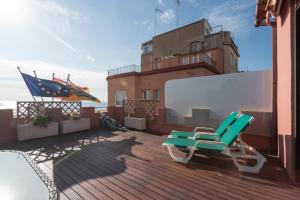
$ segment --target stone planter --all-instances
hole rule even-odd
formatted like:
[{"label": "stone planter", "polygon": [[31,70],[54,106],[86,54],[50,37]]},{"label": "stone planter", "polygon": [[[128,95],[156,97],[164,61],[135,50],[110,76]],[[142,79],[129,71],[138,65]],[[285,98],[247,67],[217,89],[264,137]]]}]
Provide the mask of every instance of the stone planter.
[{"label": "stone planter", "polygon": [[68,133],[77,132],[90,129],[90,118],[81,118],[77,120],[65,120],[60,122],[60,133],[66,134]]},{"label": "stone planter", "polygon": [[34,126],[34,125],[30,123],[26,124],[21,124],[17,125],[17,137],[19,141],[21,141],[31,139],[44,137],[58,135],[58,122],[51,122],[46,126],[48,127],[42,127]]},{"label": "stone planter", "polygon": [[146,128],[146,119],[144,118],[129,117],[125,117],[125,126],[129,128],[133,128],[139,130],[145,130]]}]

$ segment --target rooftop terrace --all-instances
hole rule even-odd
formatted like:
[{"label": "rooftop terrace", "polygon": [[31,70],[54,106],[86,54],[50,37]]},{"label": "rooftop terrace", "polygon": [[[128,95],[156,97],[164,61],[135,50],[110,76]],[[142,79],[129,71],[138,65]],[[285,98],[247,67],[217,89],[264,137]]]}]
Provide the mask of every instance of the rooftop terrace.
[{"label": "rooftop terrace", "polygon": [[285,199],[294,200],[299,199],[300,189],[287,184],[287,176],[274,157],[267,156],[268,161],[259,175],[254,175],[239,173],[231,161],[227,158],[219,155],[203,154],[197,154],[187,166],[171,161],[166,150],[160,147],[166,136],[160,136],[136,131],[124,132],[114,132],[107,130],[94,130],[91,131],[14,143],[4,145],[0,145],[0,149],[8,149],[21,150],[27,152],[49,176],[53,178],[60,191],[60,199],[173,199]]}]

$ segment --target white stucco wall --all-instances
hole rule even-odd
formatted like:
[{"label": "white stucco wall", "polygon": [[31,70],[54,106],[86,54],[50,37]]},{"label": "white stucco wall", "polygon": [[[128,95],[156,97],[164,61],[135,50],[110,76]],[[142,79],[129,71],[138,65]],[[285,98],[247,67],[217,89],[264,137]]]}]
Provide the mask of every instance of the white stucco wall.
[{"label": "white stucco wall", "polygon": [[192,113],[192,109],[209,109],[211,117],[218,120],[223,120],[231,111],[243,111],[241,110],[253,111],[272,112],[272,70],[262,70],[264,71],[259,71],[221,75],[171,80],[166,83],[165,94],[165,107],[171,110],[173,116],[176,116],[176,123],[180,124],[184,124],[184,117],[191,117]]}]

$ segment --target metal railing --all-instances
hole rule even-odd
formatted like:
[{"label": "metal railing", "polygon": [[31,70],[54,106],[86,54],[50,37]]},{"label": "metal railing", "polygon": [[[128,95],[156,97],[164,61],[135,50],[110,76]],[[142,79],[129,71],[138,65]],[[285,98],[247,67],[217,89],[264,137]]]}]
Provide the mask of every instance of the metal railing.
[{"label": "metal railing", "polygon": [[130,65],[122,67],[112,69],[108,70],[108,76],[111,76],[121,74],[133,72],[141,72],[141,66],[135,64],[131,64],[133,65]]},{"label": "metal railing", "polygon": [[[195,52],[195,53],[184,54],[176,56],[169,56],[155,60],[153,64],[153,70],[164,68],[168,68],[178,66],[193,64],[204,62],[213,67],[216,67],[216,63],[208,54],[199,52]],[[128,73],[133,72],[141,72],[141,66],[137,65],[131,65],[127,66],[113,69],[108,70],[108,76],[112,76],[115,75]]]},{"label": "metal railing", "polygon": [[195,52],[197,53],[186,54],[178,56],[174,56],[166,57],[162,59],[155,61],[154,65],[154,69],[158,69],[172,67],[183,65],[186,65],[199,63],[204,62],[208,64],[213,67],[216,67],[216,63],[210,56],[205,53],[200,53]]},{"label": "metal railing", "polygon": [[208,35],[216,33],[223,31],[223,29],[222,25],[218,25],[216,26],[207,28],[206,30],[205,28],[205,35]]}]

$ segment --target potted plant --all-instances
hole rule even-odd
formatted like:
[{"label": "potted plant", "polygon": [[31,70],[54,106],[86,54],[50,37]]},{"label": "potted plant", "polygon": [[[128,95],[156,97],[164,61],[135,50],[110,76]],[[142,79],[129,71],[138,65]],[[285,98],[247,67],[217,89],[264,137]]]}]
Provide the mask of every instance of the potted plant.
[{"label": "potted plant", "polygon": [[54,122],[49,116],[43,115],[37,115],[37,116],[33,118],[28,120],[23,124],[21,124],[17,125],[17,136],[20,141],[31,139],[44,137],[58,135],[58,122]]},{"label": "potted plant", "polygon": [[64,120],[60,122],[60,133],[65,134],[71,133],[73,132],[77,132],[90,129],[90,118],[81,118],[80,115],[76,114],[69,114],[67,120]]}]

